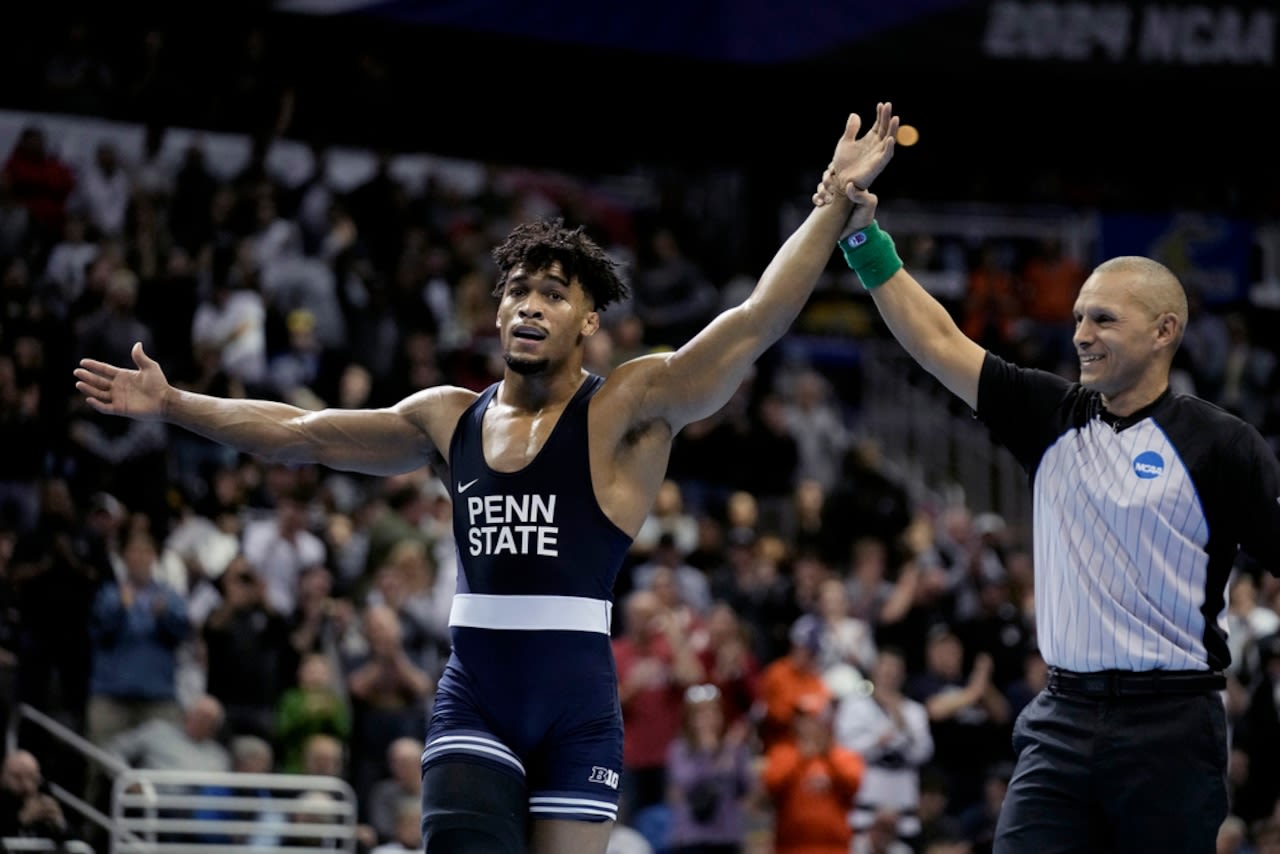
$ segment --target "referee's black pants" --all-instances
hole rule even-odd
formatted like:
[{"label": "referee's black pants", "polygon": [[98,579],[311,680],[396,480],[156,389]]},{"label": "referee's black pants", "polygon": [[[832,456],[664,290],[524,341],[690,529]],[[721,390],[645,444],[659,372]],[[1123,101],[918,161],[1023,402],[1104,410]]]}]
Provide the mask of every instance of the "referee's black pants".
[{"label": "referee's black pants", "polygon": [[1226,716],[1222,698],[1215,692],[1181,695],[1093,698],[1053,693],[1044,690],[1020,713],[1012,735],[1017,760],[996,829],[995,854],[1064,854],[1068,852],[1143,852],[1213,854],[1218,830],[1228,813]]}]

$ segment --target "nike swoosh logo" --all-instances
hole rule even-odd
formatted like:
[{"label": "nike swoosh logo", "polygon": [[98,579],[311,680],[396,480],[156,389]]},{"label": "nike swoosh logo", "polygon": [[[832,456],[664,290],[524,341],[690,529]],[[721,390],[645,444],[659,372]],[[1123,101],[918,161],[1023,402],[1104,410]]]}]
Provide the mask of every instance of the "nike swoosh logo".
[{"label": "nike swoosh logo", "polygon": [[464,484],[461,482],[458,483],[457,491],[459,494],[463,493],[476,483],[478,482],[478,478]]}]

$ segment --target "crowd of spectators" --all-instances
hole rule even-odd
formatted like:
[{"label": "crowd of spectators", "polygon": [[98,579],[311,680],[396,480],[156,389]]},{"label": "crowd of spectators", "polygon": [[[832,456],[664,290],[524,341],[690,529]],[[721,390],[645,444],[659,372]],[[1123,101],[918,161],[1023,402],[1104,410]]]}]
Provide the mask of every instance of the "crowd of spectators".
[{"label": "crowd of spectators", "polygon": [[[589,368],[603,374],[634,354],[677,345],[733,297],[738,282],[717,280],[682,243],[680,224],[601,200],[582,187],[497,168],[470,194],[431,180],[411,188],[395,177],[385,151],[369,179],[344,190],[330,180],[324,146],[314,147],[311,174],[291,180],[271,172],[262,136],[237,174],[218,174],[197,143],[176,159],[161,156],[164,128],[151,127],[139,151],[103,142],[75,163],[34,117],[0,169],[0,647],[0,714],[30,703],[135,767],[302,773],[343,777],[358,796],[362,849],[413,850],[417,825],[418,763],[434,686],[449,652],[447,620],[456,571],[447,493],[432,470],[375,479],[243,457],[183,431],[100,416],[76,398],[70,369],[83,356],[126,366],[138,341],[179,387],[216,394],[276,398],[305,408],[382,406],[438,382],[480,389],[499,376],[488,251],[516,222],[551,214],[581,223],[625,263],[634,298],[608,312],[589,349]],[[1032,561],[1026,537],[983,508],[927,501],[893,474],[859,426],[856,407],[812,363],[767,358],[731,404],[678,436],[666,483],[618,581],[615,647],[626,734],[621,817],[639,846],[682,851],[985,852],[1011,768],[1010,729],[1019,711],[1045,683],[1034,630]],[[1242,562],[1230,581],[1231,819],[1222,852],[1271,851],[1280,821],[1280,579]],[[967,298],[951,305],[968,330],[987,345],[1064,372],[1060,298],[1085,272],[1049,246],[994,276],[976,252]],[[1179,382],[1278,434],[1277,352],[1250,337],[1246,313],[1196,311]],[[68,818],[38,785],[43,774],[101,804],[105,782],[35,728],[24,728],[0,778],[3,833],[65,831]]]}]

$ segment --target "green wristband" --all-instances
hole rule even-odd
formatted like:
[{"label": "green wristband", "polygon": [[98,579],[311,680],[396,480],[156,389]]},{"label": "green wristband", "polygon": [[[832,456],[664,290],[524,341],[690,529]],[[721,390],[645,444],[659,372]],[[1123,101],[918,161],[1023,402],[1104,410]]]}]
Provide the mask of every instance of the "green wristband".
[{"label": "green wristband", "polygon": [[838,243],[848,266],[857,274],[865,290],[871,290],[883,284],[904,266],[898,254],[892,238],[873,221],[870,225],[841,239]]}]

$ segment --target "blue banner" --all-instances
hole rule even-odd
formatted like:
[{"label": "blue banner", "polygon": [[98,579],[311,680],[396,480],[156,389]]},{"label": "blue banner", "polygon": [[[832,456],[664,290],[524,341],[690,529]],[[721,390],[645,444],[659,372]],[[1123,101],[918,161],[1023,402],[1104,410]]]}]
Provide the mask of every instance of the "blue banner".
[{"label": "blue banner", "polygon": [[273,7],[280,12],[327,15],[360,13],[374,15],[404,23],[451,27],[465,30],[708,61],[772,64],[806,59],[942,11],[974,5],[975,0],[913,0],[909,2],[860,3],[843,0],[816,0],[799,5],[773,0],[649,0],[643,3],[616,3],[591,0],[543,0],[534,3],[511,0],[276,0]]},{"label": "blue banner", "polygon": [[1253,239],[1252,229],[1246,222],[1216,215],[1184,212],[1161,216],[1118,214],[1104,214],[1101,219],[1097,261],[1124,255],[1141,255],[1157,260],[1169,267],[1179,278],[1186,289],[1198,291],[1204,302],[1209,305],[1229,303],[1245,299],[1248,291],[1250,255]]}]

